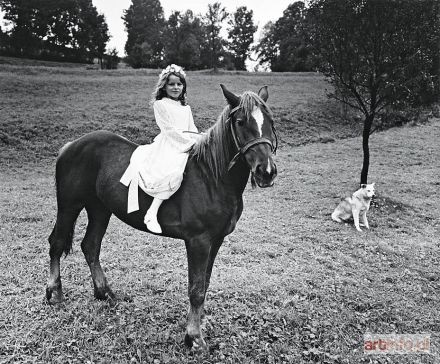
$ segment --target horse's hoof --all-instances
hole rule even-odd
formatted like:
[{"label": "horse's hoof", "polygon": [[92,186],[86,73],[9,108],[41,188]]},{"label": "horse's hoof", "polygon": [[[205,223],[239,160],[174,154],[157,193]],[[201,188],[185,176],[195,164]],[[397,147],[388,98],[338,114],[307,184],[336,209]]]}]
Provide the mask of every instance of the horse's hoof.
[{"label": "horse's hoof", "polygon": [[99,289],[95,289],[94,294],[95,298],[99,300],[113,302],[117,300],[116,295],[112,292],[110,288],[106,287],[108,288]]},{"label": "horse's hoof", "polygon": [[196,352],[200,353],[204,353],[209,351],[209,348],[205,341],[202,337],[190,337],[187,333],[185,336],[184,342],[185,340],[185,345],[193,351]]},{"label": "horse's hoof", "polygon": [[46,299],[49,304],[57,304],[63,302],[64,300],[63,294],[61,289],[55,289],[48,287],[46,289]]}]

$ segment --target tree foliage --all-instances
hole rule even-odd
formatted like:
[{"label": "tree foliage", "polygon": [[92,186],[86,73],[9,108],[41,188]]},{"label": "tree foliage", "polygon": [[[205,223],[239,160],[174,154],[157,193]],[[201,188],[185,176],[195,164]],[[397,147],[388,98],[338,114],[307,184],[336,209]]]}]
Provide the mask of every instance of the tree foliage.
[{"label": "tree foliage", "polygon": [[266,66],[269,68],[276,64],[280,52],[279,47],[275,34],[275,24],[271,21],[264,25],[263,30],[262,28],[260,39],[258,43],[254,48],[258,55],[259,60],[259,64]]},{"label": "tree foliage", "polygon": [[8,21],[12,24],[12,29],[9,33],[9,45],[12,51],[19,55],[24,55],[28,56],[35,53],[36,49],[40,48],[41,39],[37,35],[38,24],[34,20],[37,16],[41,7],[41,1],[37,0],[0,0],[0,9],[5,12],[4,19]]},{"label": "tree foliage", "polygon": [[132,0],[132,3],[128,9],[124,11],[123,18],[127,33],[127,41],[125,45],[125,51],[127,55],[126,62],[135,68],[146,67],[158,67],[162,65],[163,61],[163,55],[164,45],[163,38],[165,30],[165,21],[163,9],[159,0]]},{"label": "tree foliage", "polygon": [[108,28],[104,16],[98,13],[91,0],[0,0],[0,7],[5,13],[4,17],[12,26],[7,39],[9,53],[13,55],[48,59],[78,61],[91,61],[94,57],[102,58],[105,52],[106,45],[109,39]]},{"label": "tree foliage", "polygon": [[260,60],[260,64],[269,64],[272,71],[278,71],[282,72],[287,71],[309,71],[313,69],[313,64],[310,55],[310,48],[308,42],[308,37],[305,26],[307,13],[304,2],[298,1],[289,5],[280,18],[274,23],[270,22],[266,24],[263,30],[261,39],[255,48]]},{"label": "tree foliage", "polygon": [[439,41],[438,13],[433,11],[437,5],[437,0],[414,1],[410,0],[317,0],[312,3],[309,13],[309,29],[315,55],[318,61],[319,68],[329,79],[337,91],[331,96],[362,112],[365,118],[363,136],[364,161],[361,176],[361,183],[367,183],[369,163],[369,149],[368,142],[374,121],[379,112],[389,107],[399,107],[422,102],[421,97],[428,99],[435,94],[435,82],[438,82],[438,73],[433,72]]},{"label": "tree foliage", "polygon": [[8,37],[6,32],[3,31],[1,25],[0,26],[0,52],[3,52],[1,51],[6,50],[6,45],[8,41]]},{"label": "tree foliage", "polygon": [[120,61],[116,48],[112,48],[107,54],[105,54],[103,59],[101,63],[101,69],[117,69]]},{"label": "tree foliage", "polygon": [[191,10],[188,10],[183,14],[177,10],[171,14],[167,22],[167,28],[165,34],[165,55],[166,63],[169,64],[175,63],[180,65],[186,69],[198,69],[202,67],[201,56],[201,52],[204,42],[204,35],[202,22],[201,18],[195,16]]},{"label": "tree foliage", "polygon": [[258,28],[254,25],[253,18],[253,11],[244,6],[237,8],[237,9],[228,22],[229,25],[228,34],[229,41],[228,46],[229,51],[232,53],[233,59],[236,69],[241,70],[245,70],[246,68],[245,62],[250,53],[250,47],[253,42],[254,34]]},{"label": "tree foliage", "polygon": [[225,53],[225,40],[220,35],[223,21],[227,18],[228,14],[225,8],[218,2],[208,5],[208,10],[203,19],[204,23],[205,36],[206,36],[205,58],[201,60],[209,64],[212,69],[217,70],[220,61],[220,57]]}]

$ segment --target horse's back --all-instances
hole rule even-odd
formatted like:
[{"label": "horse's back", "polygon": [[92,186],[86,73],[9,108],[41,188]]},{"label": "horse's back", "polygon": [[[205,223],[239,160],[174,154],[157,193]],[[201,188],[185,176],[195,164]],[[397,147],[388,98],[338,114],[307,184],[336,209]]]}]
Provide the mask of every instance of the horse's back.
[{"label": "horse's back", "polygon": [[96,186],[97,180],[100,175],[121,175],[129,163],[132,152],[136,149],[137,145],[123,137],[108,131],[100,130],[86,134],[75,140],[66,144],[60,151],[56,165],[57,194],[66,194],[73,191],[79,199],[96,194]]},{"label": "horse's back", "polygon": [[82,160],[87,159],[89,163],[94,161],[101,163],[101,157],[110,154],[114,154],[115,150],[124,153],[131,153],[138,145],[121,136],[111,132],[103,130],[98,130],[86,134],[73,141],[66,143],[61,149],[58,156],[58,164],[60,161],[65,161],[74,162],[74,160]]},{"label": "horse's back", "polygon": [[112,132],[104,130],[98,130],[96,131],[90,132],[80,137],[72,142],[70,143],[72,144],[83,147],[88,145],[92,145],[98,148],[101,146],[111,144],[129,145],[129,146],[135,147],[138,145],[121,136]]}]

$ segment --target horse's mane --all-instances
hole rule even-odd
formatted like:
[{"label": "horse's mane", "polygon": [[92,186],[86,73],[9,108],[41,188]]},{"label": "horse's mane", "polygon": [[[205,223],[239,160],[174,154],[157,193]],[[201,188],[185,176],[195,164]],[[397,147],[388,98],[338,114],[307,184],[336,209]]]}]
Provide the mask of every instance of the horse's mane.
[{"label": "horse's mane", "polygon": [[[194,158],[205,163],[213,177],[217,182],[227,172],[229,164],[235,152],[230,150],[229,146],[232,139],[229,131],[230,121],[229,116],[231,109],[229,105],[225,107],[214,125],[205,132],[207,133],[195,143],[190,152],[190,157]],[[256,106],[263,107],[269,114],[273,114],[262,99],[256,93],[249,91],[245,91],[240,97],[239,107],[244,111],[247,121]]]}]

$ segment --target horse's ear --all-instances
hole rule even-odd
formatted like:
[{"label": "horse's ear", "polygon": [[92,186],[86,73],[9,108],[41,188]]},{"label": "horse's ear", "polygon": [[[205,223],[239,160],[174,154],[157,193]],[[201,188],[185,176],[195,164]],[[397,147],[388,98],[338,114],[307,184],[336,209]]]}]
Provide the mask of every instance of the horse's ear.
[{"label": "horse's ear", "polygon": [[230,106],[233,108],[237,107],[239,104],[239,97],[234,94],[228,90],[227,90],[225,85],[221,84],[220,84],[223,94],[225,97]]},{"label": "horse's ear", "polygon": [[265,85],[259,90],[258,95],[265,103],[268,99],[269,95],[268,91],[268,87]]}]

